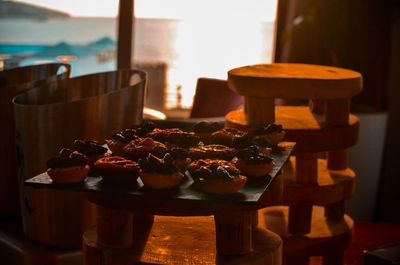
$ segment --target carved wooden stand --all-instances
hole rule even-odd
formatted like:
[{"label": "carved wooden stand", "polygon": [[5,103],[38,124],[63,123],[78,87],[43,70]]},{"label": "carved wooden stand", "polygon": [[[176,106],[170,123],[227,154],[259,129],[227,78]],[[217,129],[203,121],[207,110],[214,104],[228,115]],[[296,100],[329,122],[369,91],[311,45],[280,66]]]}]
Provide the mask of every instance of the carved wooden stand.
[{"label": "carved wooden stand", "polygon": [[89,230],[84,233],[83,240],[84,264],[201,264],[281,264],[282,252],[282,242],[279,236],[274,233],[262,228],[254,228],[251,234],[253,246],[251,252],[244,255],[217,255],[216,246],[216,236],[212,216],[190,217],[182,217],[156,216],[153,224],[144,222],[135,222],[133,228],[137,230],[133,233],[131,245],[125,248],[107,247],[103,246],[99,239],[98,229]]},{"label": "carved wooden stand", "polygon": [[282,261],[282,241],[279,236],[263,227],[257,227],[257,210],[276,204],[281,200],[283,189],[283,175],[278,174],[289,159],[295,145],[294,143],[286,142],[281,144],[281,148],[272,152],[275,165],[267,176],[249,180],[239,193],[228,195],[218,195],[205,193],[194,179],[188,174],[179,186],[169,190],[159,191],[145,187],[140,179],[123,185],[119,184],[104,183],[101,177],[94,172],[89,174],[83,182],[66,184],[53,182],[47,173],[39,174],[23,183],[32,190],[49,189],[67,190],[82,193],[86,199],[97,205],[97,222],[94,228],[85,232],[83,236],[83,256],[86,265],[103,264],[111,265],[120,264],[264,264],[280,265]]},{"label": "carved wooden stand", "polygon": [[86,231],[83,236],[83,248],[84,264],[89,265],[102,264],[106,265],[123,264],[267,264],[280,265],[282,261],[282,241],[278,235],[264,228],[253,226],[254,214],[258,209],[278,202],[282,195],[283,179],[280,175],[270,186],[261,199],[260,204],[255,206],[213,203],[197,204],[185,202],[164,202],[158,199],[143,199],[104,193],[88,192],[84,194],[88,200],[98,205],[97,225],[94,229]]},{"label": "carved wooden stand", "polygon": [[[249,131],[269,123],[282,124],[286,134],[285,140],[297,142],[296,157],[291,158],[291,163],[284,169],[284,194],[279,206],[269,207],[259,212],[259,226],[267,228],[281,235],[284,242],[284,264],[308,264],[310,256],[323,256],[323,264],[343,264],[343,251],[350,245],[353,229],[353,220],[344,213],[344,201],[352,196],[354,190],[355,174],[348,166],[347,149],[358,141],[359,120],[349,113],[350,107],[350,98],[362,90],[362,77],[358,72],[333,67],[298,64],[271,64],[269,65],[256,65],[237,68],[228,72],[228,85],[246,99],[244,109],[231,112],[226,116],[227,126]],[[311,107],[275,107],[274,98],[285,98],[309,100]]]}]

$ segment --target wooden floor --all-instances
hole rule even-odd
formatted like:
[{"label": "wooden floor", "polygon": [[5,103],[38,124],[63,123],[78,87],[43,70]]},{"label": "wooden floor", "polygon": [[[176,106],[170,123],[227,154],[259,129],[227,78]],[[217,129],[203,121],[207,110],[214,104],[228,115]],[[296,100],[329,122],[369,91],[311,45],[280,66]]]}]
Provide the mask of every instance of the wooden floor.
[{"label": "wooden floor", "polygon": [[[80,264],[80,250],[60,250],[48,248],[34,243],[23,236],[21,229],[21,225],[18,219],[13,219],[0,217],[0,254],[3,262],[8,261],[4,264],[29,264],[26,262],[39,261],[44,261],[48,264]],[[353,241],[350,247],[345,254],[345,265],[363,265],[363,250],[376,248],[392,244],[400,243],[400,223],[393,224],[385,223],[356,222],[355,225]],[[321,265],[321,258],[312,258],[310,265]],[[53,260],[55,263],[48,263]]]}]

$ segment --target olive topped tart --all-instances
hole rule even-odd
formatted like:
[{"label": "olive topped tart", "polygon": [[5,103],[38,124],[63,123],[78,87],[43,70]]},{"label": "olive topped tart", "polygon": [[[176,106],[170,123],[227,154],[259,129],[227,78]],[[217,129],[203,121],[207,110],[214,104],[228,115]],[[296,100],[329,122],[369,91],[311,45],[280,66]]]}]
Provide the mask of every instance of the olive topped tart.
[{"label": "olive topped tart", "polygon": [[73,183],[82,182],[88,174],[90,168],[89,163],[89,159],[84,155],[76,151],[66,148],[60,149],[59,156],[51,158],[47,160],[46,164],[48,168],[47,172],[50,177],[54,182],[61,183]]},{"label": "olive topped tart", "polygon": [[247,180],[246,176],[242,175],[233,163],[227,161],[210,159],[203,159],[193,162],[189,166],[189,171],[193,178],[201,183],[203,190],[209,193],[220,194],[232,194],[238,192],[245,185]]},{"label": "olive topped tart", "polygon": [[176,166],[172,157],[168,152],[163,158],[159,158],[153,155],[154,154],[149,154],[146,159],[139,159],[138,162],[141,168],[140,178],[145,186],[154,189],[158,189],[163,190],[172,188],[176,186],[183,180],[184,176],[179,170],[177,166]]}]

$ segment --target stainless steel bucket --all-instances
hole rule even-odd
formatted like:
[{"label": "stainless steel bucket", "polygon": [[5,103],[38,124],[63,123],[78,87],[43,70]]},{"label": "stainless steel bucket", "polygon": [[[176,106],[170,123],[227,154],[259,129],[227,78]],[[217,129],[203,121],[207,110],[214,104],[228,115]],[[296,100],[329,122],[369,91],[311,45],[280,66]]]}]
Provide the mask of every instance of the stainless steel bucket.
[{"label": "stainless steel bucket", "polygon": [[77,139],[90,139],[102,142],[114,132],[127,127],[140,124],[142,120],[143,103],[147,80],[147,74],[139,70],[121,70],[117,71],[94,74],[60,81],[36,87],[13,98],[16,130],[20,161],[19,184],[22,191],[22,207],[24,231],[27,236],[34,240],[44,244],[67,248],[81,246],[81,238],[83,230],[89,225],[94,224],[94,215],[93,208],[77,192],[44,189],[28,188],[23,188],[23,181],[46,170],[45,162],[49,158],[57,155],[61,147],[72,147],[73,141]]},{"label": "stainless steel bucket", "polygon": [[14,128],[14,118],[12,101],[13,97],[34,87],[50,82],[54,82],[58,80],[69,78],[71,69],[70,65],[55,63],[50,64],[46,64],[22,67],[12,69],[8,70],[0,71],[0,119],[4,125],[0,133],[2,140],[3,138],[2,148],[0,148],[0,167],[2,172],[0,175],[0,215],[19,215],[18,195],[17,174],[17,167],[16,150],[14,138],[15,133]]}]

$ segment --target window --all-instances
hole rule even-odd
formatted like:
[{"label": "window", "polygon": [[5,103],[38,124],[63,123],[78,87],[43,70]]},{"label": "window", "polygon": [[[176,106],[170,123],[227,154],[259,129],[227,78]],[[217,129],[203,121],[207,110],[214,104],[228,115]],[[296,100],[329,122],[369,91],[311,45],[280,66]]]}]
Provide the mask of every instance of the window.
[{"label": "window", "polygon": [[[247,64],[268,63],[272,61],[274,28],[277,0],[201,0],[182,1],[178,0],[135,0],[135,14],[136,18],[134,59],[137,67],[143,68],[149,72],[151,80],[149,89],[157,90],[153,97],[148,103],[160,109],[187,109],[191,106],[197,78],[201,77],[226,78],[226,74],[229,69]],[[34,64],[49,61],[61,60],[70,63],[73,68],[73,76],[116,69],[116,34],[118,1],[75,0],[65,1],[39,0],[26,0],[6,2],[0,0],[0,5],[11,4],[26,8],[28,4],[36,7],[29,6],[29,16],[20,13],[0,15],[0,54],[4,56],[5,67]],[[42,7],[51,9],[44,12]],[[157,71],[161,75],[157,81]],[[157,82],[164,86],[157,86]]]}]

